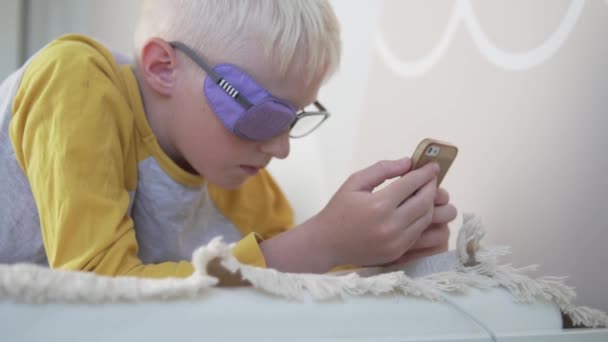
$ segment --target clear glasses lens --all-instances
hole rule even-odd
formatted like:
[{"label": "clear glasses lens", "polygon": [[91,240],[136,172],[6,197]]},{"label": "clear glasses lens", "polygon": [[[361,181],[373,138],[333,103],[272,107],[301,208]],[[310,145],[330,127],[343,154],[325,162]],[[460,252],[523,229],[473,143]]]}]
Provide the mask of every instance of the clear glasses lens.
[{"label": "clear glasses lens", "polygon": [[316,129],[326,119],[326,115],[320,114],[307,114],[307,115],[300,117],[292,128],[291,127],[290,136],[293,138],[297,138],[302,137],[307,135]]}]

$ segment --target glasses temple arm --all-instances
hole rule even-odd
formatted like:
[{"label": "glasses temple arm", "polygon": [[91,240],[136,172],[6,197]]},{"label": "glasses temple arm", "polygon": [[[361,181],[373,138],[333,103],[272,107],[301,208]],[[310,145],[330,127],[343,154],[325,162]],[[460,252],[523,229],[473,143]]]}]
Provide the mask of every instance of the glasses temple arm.
[{"label": "glasses temple arm", "polygon": [[239,92],[227,81],[221,77],[200,57],[191,49],[183,43],[177,41],[173,41],[168,44],[176,49],[180,50],[205,71],[210,78],[230,96],[240,103],[243,107],[247,109],[253,106],[249,100],[243,95]]}]

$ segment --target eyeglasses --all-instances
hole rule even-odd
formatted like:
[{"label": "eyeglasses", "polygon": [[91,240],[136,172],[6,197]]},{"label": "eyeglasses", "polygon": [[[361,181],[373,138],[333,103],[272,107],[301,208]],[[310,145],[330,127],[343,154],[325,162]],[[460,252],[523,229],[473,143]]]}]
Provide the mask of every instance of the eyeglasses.
[{"label": "eyeglasses", "polygon": [[208,77],[204,81],[204,92],[212,108],[228,130],[240,137],[255,141],[266,140],[281,134],[288,128],[290,138],[299,138],[308,135],[320,126],[331,115],[319,101],[314,102],[310,111],[304,110],[296,112],[295,108],[289,103],[272,95],[245,72],[233,64],[219,64],[212,68],[194,51],[181,42],[169,42],[172,47],[181,51],[206,72]]},{"label": "eyeglasses", "polygon": [[295,121],[291,124],[290,131],[290,138],[300,138],[305,136],[309,134],[315,130],[324,122],[329,118],[330,114],[326,109],[319,101],[315,101],[312,105],[315,110],[308,111],[305,109],[300,111],[296,113],[296,117]]}]

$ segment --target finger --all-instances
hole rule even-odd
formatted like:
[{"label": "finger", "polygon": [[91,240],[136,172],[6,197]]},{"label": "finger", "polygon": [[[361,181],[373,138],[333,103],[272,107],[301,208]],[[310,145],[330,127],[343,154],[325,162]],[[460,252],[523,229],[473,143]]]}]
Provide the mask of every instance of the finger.
[{"label": "finger", "polygon": [[421,236],[425,229],[429,226],[432,215],[432,208],[423,216],[418,219],[414,223],[404,230],[403,236],[405,241],[411,241],[407,248],[411,248]]},{"label": "finger", "polygon": [[436,187],[436,181],[435,179],[425,185],[413,196],[406,201],[401,207],[397,208],[394,218],[402,222],[403,227],[403,233],[401,236],[404,246],[404,250],[411,248],[419,238],[424,230],[431,224],[434,208],[432,202],[435,195]]},{"label": "finger", "polygon": [[448,204],[443,206],[436,206],[434,209],[432,221],[433,224],[446,224],[454,220],[457,216],[457,210],[452,204]]},{"label": "finger", "polygon": [[393,218],[397,222],[399,222],[403,229],[409,229],[408,227],[431,211],[431,216],[426,226],[422,227],[424,229],[429,225],[432,219],[432,212],[434,208],[433,201],[435,197],[436,189],[436,179],[433,179],[421,187],[416,193],[405,200],[401,206],[396,209]]},{"label": "finger", "polygon": [[388,161],[388,160],[380,161],[369,167],[355,173],[349,177],[342,187],[344,189],[354,191],[371,191],[385,181],[402,175],[409,171],[411,167],[411,162],[409,158],[404,158],[404,159]]},{"label": "finger", "polygon": [[[395,207],[401,205],[404,200],[410,197],[423,186],[428,183],[436,177],[440,167],[435,163],[429,163],[418,169],[409,172],[402,177],[378,192],[377,195],[385,197],[395,205]],[[432,200],[434,201],[434,196]]]},{"label": "finger", "polygon": [[416,242],[409,250],[417,250],[430,248],[445,245],[449,242],[450,232],[449,228],[447,224],[443,224],[439,225],[432,224],[428,228],[424,230],[419,238]]},{"label": "finger", "polygon": [[439,188],[436,195],[435,201],[435,205],[437,206],[441,206],[449,203],[450,197],[448,192],[443,188]]},{"label": "finger", "polygon": [[429,248],[415,250],[411,250],[407,252],[402,256],[390,264],[403,264],[411,262],[424,257],[427,257],[438,254],[448,251],[448,244],[443,245]]}]

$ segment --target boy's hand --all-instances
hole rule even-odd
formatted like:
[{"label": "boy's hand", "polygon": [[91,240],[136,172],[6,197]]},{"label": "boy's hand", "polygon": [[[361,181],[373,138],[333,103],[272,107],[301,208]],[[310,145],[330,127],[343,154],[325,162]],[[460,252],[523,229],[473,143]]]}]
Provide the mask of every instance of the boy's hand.
[{"label": "boy's hand", "polygon": [[[433,163],[416,170],[410,171],[412,161],[408,159],[393,161],[382,161],[352,175],[342,186],[322,211],[314,219],[318,229],[316,242],[333,265],[353,264],[362,265],[373,265],[384,264],[398,259],[418,241],[424,231],[433,221],[434,217],[439,221],[446,221],[441,212],[434,216],[435,200],[437,194],[436,177],[440,167]],[[403,176],[381,190],[373,192],[375,188],[386,180],[399,176]]]},{"label": "boy's hand", "polygon": [[436,195],[434,212],[432,222],[423,232],[414,245],[399,258],[388,265],[406,263],[424,257],[446,252],[448,249],[448,244],[450,233],[448,223],[454,220],[457,216],[457,211],[455,207],[449,203],[449,194],[444,188],[439,188]]}]

